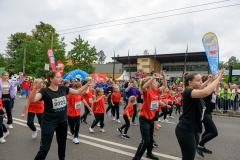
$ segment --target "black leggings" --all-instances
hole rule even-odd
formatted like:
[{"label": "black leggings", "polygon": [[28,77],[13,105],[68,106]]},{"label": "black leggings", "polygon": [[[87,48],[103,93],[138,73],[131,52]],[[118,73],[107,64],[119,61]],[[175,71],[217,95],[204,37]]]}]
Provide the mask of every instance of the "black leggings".
[{"label": "black leggings", "polygon": [[170,117],[172,114],[173,108],[173,104],[170,104],[171,108],[170,108],[168,113]]},{"label": "black leggings", "polygon": [[106,110],[106,114],[111,108],[111,115],[113,111],[112,108],[112,106],[111,99],[108,99],[108,105],[109,105],[107,109]]},{"label": "black leggings", "polygon": [[141,143],[140,143],[137,151],[133,160],[140,160],[145,151],[147,150],[147,154],[152,154],[153,144],[153,135],[154,125],[154,121],[153,119],[151,120],[146,119],[144,116],[140,116],[139,119],[140,126],[140,130],[142,138],[142,139]]},{"label": "black leggings", "polygon": [[193,132],[185,130],[182,129],[177,126],[175,130],[175,134],[176,134],[178,141],[179,144],[181,149],[182,155],[182,160],[194,160],[197,146],[199,142],[199,133],[197,132]]},{"label": "black leggings", "polygon": [[123,119],[124,119],[126,124],[125,124],[120,128],[123,129],[125,128],[124,133],[125,134],[127,134],[127,132],[130,126],[130,122],[127,116],[125,115],[123,115]]},{"label": "black leggings", "polygon": [[3,94],[2,96],[2,100],[3,108],[5,108],[7,115],[7,124],[12,124],[13,123],[12,118],[12,110],[11,99],[10,94]]},{"label": "black leggings", "polygon": [[36,113],[28,112],[27,124],[32,131],[36,131],[36,128],[34,124],[34,121],[35,113],[38,119],[38,121],[41,127],[42,115],[42,113]]},{"label": "black leggings", "polygon": [[3,132],[7,132],[7,128],[6,127],[3,123],[3,112],[4,111],[0,110],[0,138],[3,137]]},{"label": "black leggings", "polygon": [[177,114],[177,110],[178,111],[180,115],[180,105],[178,104],[176,104],[176,109],[175,113]]},{"label": "black leggings", "polygon": [[159,118],[163,116],[164,116],[164,118],[165,120],[168,113],[167,110],[168,109],[163,107],[161,108],[162,112],[159,116]]},{"label": "black leggings", "polygon": [[95,119],[92,124],[91,127],[92,128],[93,128],[98,124],[96,123],[100,122],[100,128],[103,128],[104,126],[104,113],[96,113],[95,115]]},{"label": "black leggings", "polygon": [[132,122],[135,122],[135,118],[137,113],[137,104],[134,104],[133,107],[134,110],[132,118]]},{"label": "black leggings", "polygon": [[74,135],[74,138],[78,138],[78,136],[80,125],[80,115],[75,117],[68,116],[68,122],[70,129],[71,134]]},{"label": "black leggings", "polygon": [[211,140],[217,136],[218,136],[218,132],[216,127],[212,119],[212,115],[209,113],[205,113],[204,116],[204,118],[202,122],[203,122],[205,128],[205,132],[202,134],[202,138],[200,142],[199,143],[200,146],[204,147],[205,143],[209,142]]},{"label": "black leggings", "polygon": [[[88,108],[86,108],[88,107],[84,105],[84,109],[85,109],[83,116],[80,118],[84,121],[86,121],[87,117],[90,112]],[[90,108],[92,107],[90,106],[89,106]]]},{"label": "black leggings", "polygon": [[52,141],[54,134],[55,130],[56,132],[56,137],[58,145],[58,152],[59,160],[64,160],[65,158],[66,145],[67,135],[67,121],[66,121],[59,123],[43,122],[41,126],[41,137],[40,148],[35,158],[35,160],[44,160],[46,157],[51,146]]},{"label": "black leggings", "polygon": [[115,117],[115,111],[117,115],[116,118],[118,121],[119,117],[119,102],[113,102],[115,106],[112,106],[112,109],[113,117]]}]

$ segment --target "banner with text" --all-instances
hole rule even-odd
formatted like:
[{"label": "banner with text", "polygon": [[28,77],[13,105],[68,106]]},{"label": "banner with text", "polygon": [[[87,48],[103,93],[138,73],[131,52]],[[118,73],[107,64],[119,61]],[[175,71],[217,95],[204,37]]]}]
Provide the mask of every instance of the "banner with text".
[{"label": "banner with text", "polygon": [[202,41],[205,51],[208,61],[211,71],[212,75],[214,73],[218,73],[219,65],[219,49],[218,40],[215,34],[211,32],[208,33],[203,36]]},{"label": "banner with text", "polygon": [[52,70],[56,70],[55,59],[54,54],[52,49],[48,49],[48,53],[47,51],[48,56],[52,69]]}]

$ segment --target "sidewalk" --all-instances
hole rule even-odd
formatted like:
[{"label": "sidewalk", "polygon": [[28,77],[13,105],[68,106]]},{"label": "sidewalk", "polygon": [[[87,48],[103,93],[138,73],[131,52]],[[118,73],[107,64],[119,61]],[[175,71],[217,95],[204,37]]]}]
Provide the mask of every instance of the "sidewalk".
[{"label": "sidewalk", "polygon": [[228,113],[223,113],[220,111],[216,111],[212,113],[212,115],[221,116],[231,117],[240,118],[240,111],[235,111],[237,112],[231,111],[226,112]]}]

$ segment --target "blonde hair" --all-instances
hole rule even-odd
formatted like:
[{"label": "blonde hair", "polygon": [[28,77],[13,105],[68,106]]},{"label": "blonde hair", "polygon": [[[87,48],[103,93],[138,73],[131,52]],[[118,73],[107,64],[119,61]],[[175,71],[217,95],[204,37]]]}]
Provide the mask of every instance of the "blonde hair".
[{"label": "blonde hair", "polygon": [[76,83],[73,85],[74,86],[72,87],[77,89],[82,87],[81,83]]},{"label": "blonde hair", "polygon": [[35,86],[41,79],[35,79],[33,83],[34,88]]},{"label": "blonde hair", "polygon": [[151,77],[146,77],[148,78],[144,78],[140,81],[139,88],[142,93],[142,89],[143,85],[151,79]]},{"label": "blonde hair", "polygon": [[8,74],[8,75],[10,74],[6,71],[3,71],[1,75],[2,77],[4,74]]},{"label": "blonde hair", "polygon": [[131,103],[135,103],[136,101],[136,97],[134,96],[130,96],[129,99],[130,104]]},{"label": "blonde hair", "polygon": [[104,90],[101,88],[96,88],[94,93],[96,98],[97,98],[98,95],[99,97],[99,92]]},{"label": "blonde hair", "polygon": [[175,94],[175,92],[173,91],[171,92],[169,93],[171,94]]}]

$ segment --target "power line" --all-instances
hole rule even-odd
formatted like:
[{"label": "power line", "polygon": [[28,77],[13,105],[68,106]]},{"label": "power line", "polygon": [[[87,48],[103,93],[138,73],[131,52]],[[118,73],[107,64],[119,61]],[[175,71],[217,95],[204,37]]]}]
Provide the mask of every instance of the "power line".
[{"label": "power line", "polygon": [[69,34],[73,33],[86,31],[98,29],[104,28],[108,28],[110,27],[122,25],[134,23],[146,21],[153,20],[157,19],[170,17],[182,15],[187,14],[200,12],[212,10],[216,9],[225,8],[231,7],[235,6],[240,5],[240,4],[236,4],[232,5],[224,6],[212,8],[200,10],[187,12],[183,13],[175,14],[165,16],[152,18],[142,20],[138,20],[129,22],[122,23],[111,25],[99,27],[90,29],[88,29],[77,31],[65,33],[59,34],[62,35]]},{"label": "power line", "polygon": [[138,16],[130,17],[116,20],[108,21],[94,24],[82,26],[68,29],[61,30],[57,31],[60,32],[69,30],[73,30],[75,29],[88,27],[102,24],[110,23],[119,21],[131,19],[136,18],[144,17],[153,15],[157,14],[170,12],[175,11],[186,9],[193,8],[201,6],[209,5],[213,4],[220,3],[228,1],[231,1],[229,0],[223,0],[221,1],[220,1],[209,3],[202,4],[198,5],[185,7],[181,8],[173,9],[159,12],[147,14]]}]

